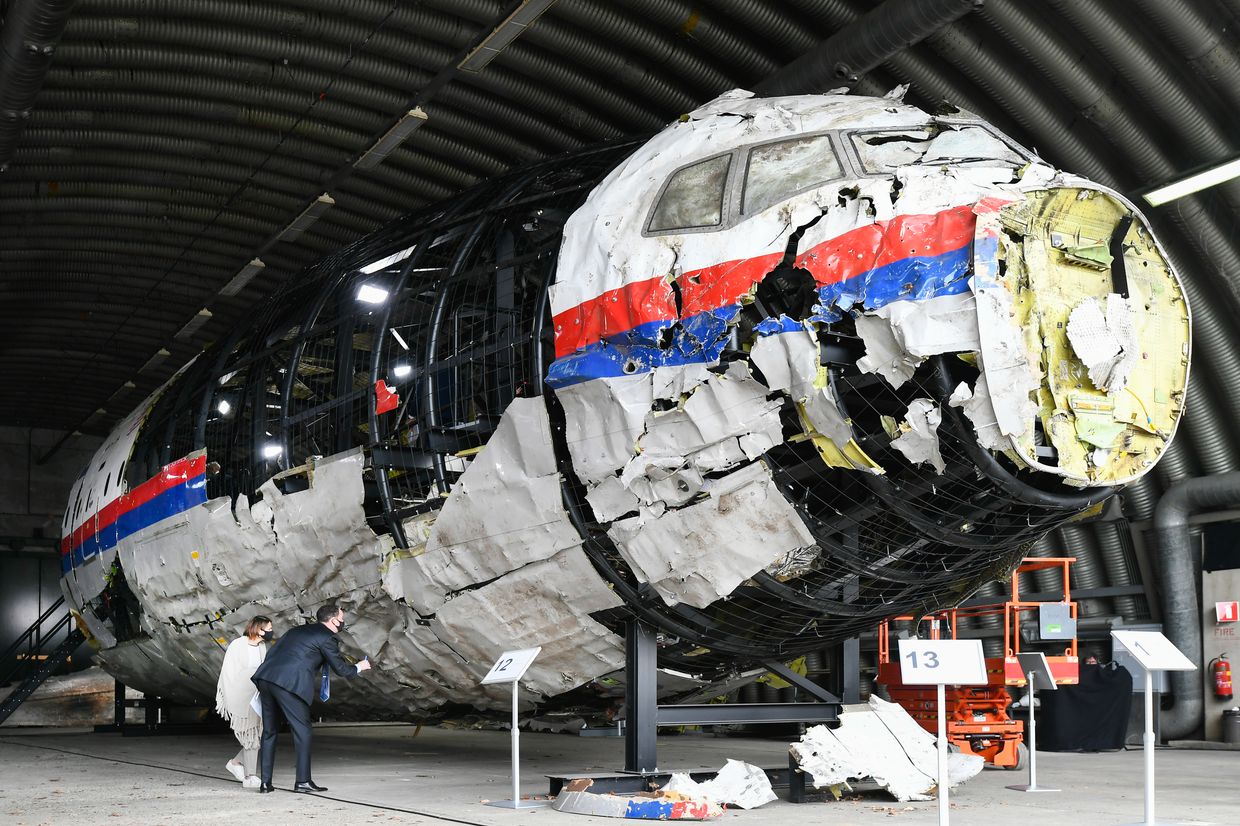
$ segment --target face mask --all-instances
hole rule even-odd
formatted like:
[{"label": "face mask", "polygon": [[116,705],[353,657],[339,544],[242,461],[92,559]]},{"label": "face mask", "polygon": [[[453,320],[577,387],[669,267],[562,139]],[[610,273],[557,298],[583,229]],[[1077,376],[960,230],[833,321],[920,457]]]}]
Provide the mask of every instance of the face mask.
[{"label": "face mask", "polygon": [[274,637],[274,630],[267,630],[262,633],[262,639],[266,641],[271,641]]}]

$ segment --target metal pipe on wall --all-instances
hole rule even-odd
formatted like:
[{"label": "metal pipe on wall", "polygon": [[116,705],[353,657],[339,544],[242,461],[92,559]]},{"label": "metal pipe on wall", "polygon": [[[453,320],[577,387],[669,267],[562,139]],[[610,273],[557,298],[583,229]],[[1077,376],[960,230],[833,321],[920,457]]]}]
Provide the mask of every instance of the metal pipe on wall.
[{"label": "metal pipe on wall", "polygon": [[[1161,580],[1159,589],[1163,604],[1163,631],[1172,643],[1197,664],[1202,661],[1201,615],[1197,597],[1197,566],[1195,546],[1189,531],[1188,516],[1202,509],[1240,503],[1240,471],[1185,480],[1173,486],[1164,494],[1155,511],[1152,537]],[[1194,671],[1170,672],[1170,683],[1174,699],[1173,708],[1162,713],[1160,724],[1162,736],[1168,740],[1182,738],[1191,734],[1201,726],[1204,707],[1202,695],[1203,673],[1201,668]]]}]

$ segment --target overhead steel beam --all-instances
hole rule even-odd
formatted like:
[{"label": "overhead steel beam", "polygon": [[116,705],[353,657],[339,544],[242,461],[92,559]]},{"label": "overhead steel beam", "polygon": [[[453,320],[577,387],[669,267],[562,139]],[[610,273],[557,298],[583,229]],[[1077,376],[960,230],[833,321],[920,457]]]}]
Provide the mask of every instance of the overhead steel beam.
[{"label": "overhead steel beam", "polygon": [[820,93],[836,88],[853,85],[864,75],[896,55],[981,6],[983,0],[889,0],[861,17],[792,62],[772,74],[753,88],[754,93],[763,97]]}]

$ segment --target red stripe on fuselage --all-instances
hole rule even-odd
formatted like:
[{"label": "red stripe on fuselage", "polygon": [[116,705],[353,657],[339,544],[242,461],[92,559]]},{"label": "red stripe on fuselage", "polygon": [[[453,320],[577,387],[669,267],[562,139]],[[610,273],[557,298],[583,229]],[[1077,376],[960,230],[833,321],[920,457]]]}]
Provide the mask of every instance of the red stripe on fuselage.
[{"label": "red stripe on fuselage", "polygon": [[971,241],[975,232],[976,218],[973,205],[964,205],[933,214],[900,215],[890,220],[860,227],[817,245],[796,258],[796,264],[809,270],[820,286],[845,280],[911,257],[934,257],[960,249]]},{"label": "red stripe on fuselage", "polygon": [[[932,257],[959,249],[971,241],[975,230],[975,205],[968,204],[931,214],[900,215],[890,220],[859,227],[821,243],[797,257],[796,264],[810,270],[819,286],[842,281],[910,257]],[[673,291],[663,275],[615,288],[554,316],[557,358],[649,322],[677,319]],[[780,262],[783,253],[772,253],[751,258],[727,261],[685,272],[678,280],[682,302],[681,316],[687,317],[734,304]],[[984,211],[994,211],[1002,202],[988,198],[976,205]]]},{"label": "red stripe on fuselage", "polygon": [[91,516],[68,536],[62,539],[61,554],[66,555],[90,537],[112,525],[125,513],[148,502],[168,490],[205,472],[206,459],[204,454],[180,459],[163,468],[160,473],[138,486],[134,490],[111,501],[95,515]]}]

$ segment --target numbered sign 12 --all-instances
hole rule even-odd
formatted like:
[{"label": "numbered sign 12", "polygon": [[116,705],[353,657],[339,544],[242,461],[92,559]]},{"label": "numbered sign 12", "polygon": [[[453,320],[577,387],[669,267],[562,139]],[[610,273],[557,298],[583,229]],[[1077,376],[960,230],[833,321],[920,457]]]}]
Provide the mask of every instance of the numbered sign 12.
[{"label": "numbered sign 12", "polygon": [[987,683],[985,660],[980,640],[914,640],[898,640],[902,682],[907,685],[978,685]]},{"label": "numbered sign 12", "polygon": [[521,678],[540,652],[542,647],[508,651],[501,654],[480,684],[488,684],[513,682]]}]

